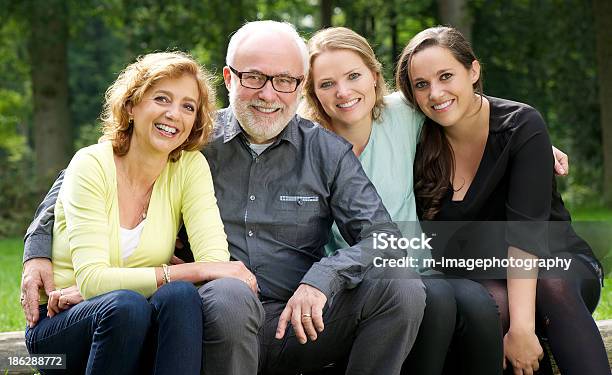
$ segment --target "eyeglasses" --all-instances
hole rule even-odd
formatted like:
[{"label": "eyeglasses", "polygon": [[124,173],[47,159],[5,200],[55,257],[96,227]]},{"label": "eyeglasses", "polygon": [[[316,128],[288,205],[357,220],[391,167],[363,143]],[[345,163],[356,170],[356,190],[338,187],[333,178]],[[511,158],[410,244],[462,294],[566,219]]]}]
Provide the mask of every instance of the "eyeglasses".
[{"label": "eyeglasses", "polygon": [[240,72],[229,65],[229,69],[240,79],[241,86],[252,89],[260,89],[264,87],[268,81],[271,81],[273,87],[277,92],[286,93],[290,93],[295,92],[300,83],[303,81],[303,76],[299,77],[294,77],[286,75],[282,75],[270,76],[262,73],[254,72]]}]

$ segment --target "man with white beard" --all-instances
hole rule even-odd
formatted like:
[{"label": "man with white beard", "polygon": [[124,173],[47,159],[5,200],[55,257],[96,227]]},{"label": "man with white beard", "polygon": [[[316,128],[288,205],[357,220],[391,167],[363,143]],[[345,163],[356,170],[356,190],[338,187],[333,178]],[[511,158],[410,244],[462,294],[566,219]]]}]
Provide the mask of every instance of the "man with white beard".
[{"label": "man with white beard", "polygon": [[[230,99],[230,107],[219,111],[215,133],[211,142],[203,151],[210,165],[217,199],[227,235],[231,257],[243,263],[254,275],[255,280],[222,279],[207,283],[199,289],[205,302],[203,370],[207,374],[289,374],[320,369],[331,363],[347,361],[346,374],[398,374],[416,338],[425,303],[424,287],[416,274],[408,269],[383,270],[372,267],[374,257],[401,258],[405,253],[373,250],[373,233],[401,236],[348,143],[317,125],[296,115],[299,96],[309,66],[307,47],[291,24],[271,21],[245,23],[230,39],[223,75]],[[24,274],[31,280],[44,280],[40,275],[50,263],[39,258],[50,258],[50,250],[41,245],[49,217],[42,217],[55,200],[51,191],[39,209],[40,214],[26,236]],[[350,246],[326,257],[324,248],[334,220]],[[247,285],[255,282],[259,292],[257,297]],[[22,286],[25,293],[42,283]]]}]

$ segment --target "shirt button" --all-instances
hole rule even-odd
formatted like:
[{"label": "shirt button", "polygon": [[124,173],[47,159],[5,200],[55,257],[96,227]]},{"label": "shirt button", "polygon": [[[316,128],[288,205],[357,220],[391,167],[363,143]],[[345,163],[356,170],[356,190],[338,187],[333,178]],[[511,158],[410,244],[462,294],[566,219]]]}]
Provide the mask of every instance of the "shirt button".
[{"label": "shirt button", "polygon": [[256,200],[255,199],[255,197],[256,196],[252,195],[248,198],[252,201]]},{"label": "shirt button", "polygon": [[248,236],[251,237],[255,234],[254,233],[251,229],[248,233]]}]

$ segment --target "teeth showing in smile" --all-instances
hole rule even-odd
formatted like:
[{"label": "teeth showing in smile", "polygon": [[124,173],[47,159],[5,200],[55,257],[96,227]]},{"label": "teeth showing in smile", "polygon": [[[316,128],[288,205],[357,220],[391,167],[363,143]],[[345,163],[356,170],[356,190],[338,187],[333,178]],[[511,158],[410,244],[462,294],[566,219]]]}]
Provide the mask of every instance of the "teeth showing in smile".
[{"label": "teeth showing in smile", "polygon": [[356,104],[359,100],[359,98],[357,98],[345,103],[340,104],[336,105],[341,108],[347,108],[352,106]]},{"label": "teeth showing in smile", "polygon": [[272,113],[278,110],[280,108],[271,108],[255,106],[256,109],[261,112],[266,113]]},{"label": "teeth showing in smile", "polygon": [[432,107],[436,110],[440,110],[444,109],[449,106],[451,105],[452,101],[453,100],[449,100],[437,105],[435,105]]},{"label": "teeth showing in smile", "polygon": [[175,134],[177,131],[177,129],[163,124],[159,124],[159,123],[154,125],[158,129],[170,134]]}]

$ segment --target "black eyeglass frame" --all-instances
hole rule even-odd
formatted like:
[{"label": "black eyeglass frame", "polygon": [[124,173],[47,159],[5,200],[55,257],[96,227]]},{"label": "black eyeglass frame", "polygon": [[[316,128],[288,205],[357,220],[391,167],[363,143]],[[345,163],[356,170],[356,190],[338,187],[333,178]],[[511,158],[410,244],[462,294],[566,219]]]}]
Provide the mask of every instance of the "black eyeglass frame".
[{"label": "black eyeglass frame", "polygon": [[[242,86],[246,88],[253,89],[261,89],[266,85],[268,81],[270,81],[274,90],[281,93],[291,93],[295,92],[304,79],[304,76],[297,77],[293,77],[288,75],[276,75],[272,76],[268,75],[258,72],[241,72],[232,67],[228,65],[230,71],[236,75],[239,79]],[[259,87],[253,87],[247,86],[243,83],[242,79],[242,75],[247,73],[259,75],[266,78],[262,85]],[[295,88],[291,91],[283,91],[279,90],[275,87],[274,80],[276,78],[290,78],[296,80]]]}]

